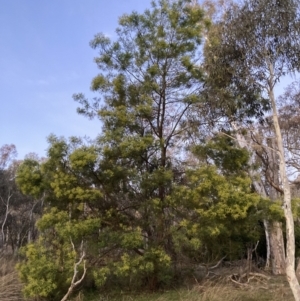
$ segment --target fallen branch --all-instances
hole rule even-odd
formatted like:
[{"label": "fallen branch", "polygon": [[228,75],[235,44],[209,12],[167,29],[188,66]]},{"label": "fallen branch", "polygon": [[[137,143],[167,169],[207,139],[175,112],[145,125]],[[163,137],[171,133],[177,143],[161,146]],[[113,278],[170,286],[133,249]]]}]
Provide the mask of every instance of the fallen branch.
[{"label": "fallen branch", "polygon": [[252,276],[251,278],[258,277],[262,278],[266,280],[270,280],[270,277],[267,276],[263,274],[259,273],[249,272],[251,273],[245,273],[241,275],[240,274],[240,279],[247,277]]},{"label": "fallen branch", "polygon": [[226,255],[222,258],[221,258],[217,264],[213,266],[208,268],[210,270],[217,268],[222,262],[226,257]]},{"label": "fallen branch", "polygon": [[[265,280],[269,280],[271,278],[263,274],[259,273],[245,273],[241,275],[234,275],[234,274],[229,276],[230,281],[231,281],[234,283],[244,287],[248,287],[250,285],[250,281],[256,278],[257,278],[261,278]],[[247,278],[244,281],[246,282],[241,282],[243,278]],[[262,280],[259,280],[257,279],[257,281],[260,281],[265,284]],[[235,277],[236,279],[233,278]],[[264,286],[263,288],[265,288]]]},{"label": "fallen branch", "polygon": [[205,269],[206,271],[206,277],[209,276],[210,273],[214,273],[210,271],[214,269],[216,269],[223,261],[226,258],[226,254],[224,257],[219,260],[216,264],[212,266],[208,266],[208,264],[202,265],[198,265],[199,269],[200,267]]},{"label": "fallen branch", "polygon": [[263,278],[267,280],[271,280],[269,279],[271,278],[261,273],[249,273],[250,276],[259,277]]},{"label": "fallen branch", "polygon": [[229,278],[229,280],[238,285],[243,287],[247,287],[250,286],[246,283],[242,283],[237,281],[232,278],[233,276],[234,275],[230,275]]}]

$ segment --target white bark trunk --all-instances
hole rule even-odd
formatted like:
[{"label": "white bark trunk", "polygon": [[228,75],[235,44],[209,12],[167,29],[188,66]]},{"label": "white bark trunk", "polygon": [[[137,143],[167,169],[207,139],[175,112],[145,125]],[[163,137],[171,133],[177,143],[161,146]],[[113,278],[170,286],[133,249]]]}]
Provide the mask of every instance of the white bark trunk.
[{"label": "white bark trunk", "polygon": [[266,259],[265,268],[268,269],[270,268],[270,259],[271,255],[270,246],[270,238],[268,228],[269,230],[269,224],[267,220],[263,220],[264,227],[266,240],[266,244],[267,250]]},{"label": "white bark trunk", "polygon": [[8,217],[9,211],[9,203],[12,196],[12,194],[10,194],[10,191],[6,202],[4,201],[2,197],[1,198],[2,201],[6,208],[5,215],[2,225],[1,230],[2,236],[2,240],[3,246],[5,246],[8,240],[8,235],[5,235],[4,230],[6,222]]},{"label": "white bark trunk", "polygon": [[[80,259],[79,258],[78,262],[74,263],[74,270],[72,280],[67,292],[63,298],[62,297],[61,301],[67,301],[73,292],[77,285],[78,286],[84,280],[87,270],[84,258],[85,258],[85,252],[83,249],[83,243],[82,241],[81,247],[82,251]],[[83,262],[83,273],[80,279],[76,281],[77,276],[79,272],[78,269],[78,268]],[[71,239],[71,243],[74,251],[76,252],[75,247]]]},{"label": "white bark trunk", "polygon": [[287,278],[296,301],[300,301],[300,287],[296,276],[295,267],[295,245],[294,222],[291,204],[291,197],[290,186],[286,170],[284,150],[281,132],[279,122],[273,87],[274,79],[273,65],[269,62],[269,69],[270,73],[269,86],[268,93],[272,108],[273,116],[273,123],[275,132],[278,151],[279,159],[279,167],[281,182],[282,187],[284,192],[283,201],[283,208],[285,217],[286,225],[286,270]]}]

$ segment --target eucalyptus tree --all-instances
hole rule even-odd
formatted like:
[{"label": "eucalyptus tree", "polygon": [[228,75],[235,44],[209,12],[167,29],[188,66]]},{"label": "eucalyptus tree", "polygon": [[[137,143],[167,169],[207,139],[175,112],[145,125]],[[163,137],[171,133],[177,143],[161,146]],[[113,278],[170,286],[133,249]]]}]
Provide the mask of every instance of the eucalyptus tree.
[{"label": "eucalyptus tree", "polygon": [[22,161],[16,160],[17,151],[15,146],[12,144],[10,145],[3,145],[0,149],[0,220],[1,230],[0,234],[1,238],[1,248],[5,248],[7,255],[11,253],[16,254],[19,248],[31,240],[36,235],[35,222],[36,217],[39,215],[40,211],[33,198],[22,194],[16,183],[17,170]]},{"label": "eucalyptus tree", "polygon": [[286,88],[284,93],[278,98],[279,116],[279,121],[283,135],[283,142],[285,150],[286,156],[286,162],[290,173],[290,177],[295,178],[299,176],[300,170],[300,135],[300,93],[300,81],[295,81]]},{"label": "eucalyptus tree", "polygon": [[[286,224],[286,236],[287,240],[286,251],[286,273],[293,293],[296,300],[300,300],[300,288],[295,273],[295,253],[294,224],[291,205],[291,197],[289,181],[287,174],[282,136],[278,118],[278,112],[274,89],[276,85],[283,76],[299,70],[299,51],[300,47],[299,32],[300,27],[299,18],[299,2],[294,0],[284,1],[249,0],[243,2],[239,5],[235,4],[227,11],[219,25],[216,39],[210,51],[210,57],[209,62],[215,67],[209,68],[211,80],[219,87],[219,91],[225,100],[225,107],[235,113],[242,110],[248,117],[250,113],[257,112],[259,103],[263,103],[272,111],[272,120],[276,142],[276,147],[275,151],[279,161],[279,172],[280,183],[283,193],[283,208]],[[262,102],[254,102],[261,97]]]},{"label": "eucalyptus tree", "polygon": [[5,228],[7,228],[7,223],[10,213],[11,207],[11,203],[14,193],[11,183],[12,184],[14,180],[14,175],[8,171],[9,166],[13,161],[17,153],[16,148],[14,144],[9,145],[5,144],[0,149],[0,174],[1,180],[0,178],[1,184],[0,188],[1,210],[1,217],[2,215],[1,222],[1,245],[4,246],[8,241],[8,234],[5,234]]}]

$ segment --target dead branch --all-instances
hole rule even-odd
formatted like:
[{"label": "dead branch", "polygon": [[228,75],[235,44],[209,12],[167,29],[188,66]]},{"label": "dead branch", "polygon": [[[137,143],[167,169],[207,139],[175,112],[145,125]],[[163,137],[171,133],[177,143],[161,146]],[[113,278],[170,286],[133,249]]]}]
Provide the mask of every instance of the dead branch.
[{"label": "dead branch", "polygon": [[222,262],[226,257],[226,255],[218,261],[216,265],[213,266],[208,268],[210,270],[217,268]]},{"label": "dead branch", "polygon": [[[255,279],[258,281],[259,281],[264,284],[267,284],[263,282],[265,281],[259,280],[261,278],[264,280],[268,280],[271,278],[261,273],[245,273],[239,276],[237,275],[231,275],[228,277],[230,281],[242,287],[251,287],[250,285],[250,281]],[[242,282],[240,281],[244,278],[246,278],[244,281],[246,282]],[[260,288],[266,289],[268,289],[264,286],[263,286]],[[259,279],[256,279],[257,277]],[[237,279],[234,279],[235,278]]]},{"label": "dead branch", "polygon": [[250,276],[258,277],[262,278],[266,280],[270,280],[270,277],[267,276],[261,273],[249,273]]},{"label": "dead branch", "polygon": [[229,280],[238,285],[244,287],[248,287],[250,286],[246,283],[242,283],[237,281],[232,278],[234,275],[230,275],[229,278]]},{"label": "dead branch", "polygon": [[[84,249],[80,258],[74,265],[74,271],[72,280],[69,288],[67,292],[63,298],[62,297],[61,301],[67,301],[69,297],[74,290],[74,288],[80,284],[83,280],[85,277],[87,269],[86,267],[86,263],[84,259],[86,254],[85,253]],[[78,267],[80,266],[83,261],[83,273],[80,279],[76,281],[77,275],[79,271],[78,272]],[[71,239],[71,243],[74,251],[75,251],[75,247],[74,244]],[[80,245],[83,246],[83,244]]]}]

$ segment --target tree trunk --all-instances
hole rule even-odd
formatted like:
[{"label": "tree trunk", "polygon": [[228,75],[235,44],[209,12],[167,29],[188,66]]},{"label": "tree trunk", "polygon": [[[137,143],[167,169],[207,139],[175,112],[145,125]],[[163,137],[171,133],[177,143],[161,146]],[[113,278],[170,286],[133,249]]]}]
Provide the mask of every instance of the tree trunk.
[{"label": "tree trunk", "polygon": [[277,275],[284,275],[285,273],[285,255],[284,244],[282,228],[282,224],[280,222],[274,221],[276,222],[270,222],[268,231],[270,239],[270,251],[272,274]]},{"label": "tree trunk", "polygon": [[277,110],[274,93],[273,87],[274,81],[274,75],[273,66],[269,61],[269,69],[270,73],[269,86],[268,92],[272,108],[273,116],[273,123],[275,132],[278,151],[279,159],[279,167],[281,182],[282,187],[284,192],[283,195],[283,208],[286,224],[286,273],[288,281],[296,301],[300,301],[300,287],[296,276],[295,267],[295,244],[294,221],[292,212],[291,201],[291,194],[289,180],[286,172],[286,168],[284,150],[281,132],[279,123]]},{"label": "tree trunk", "polygon": [[[277,221],[273,221],[269,223],[270,246],[271,254],[272,273],[275,275],[285,275],[285,249],[283,235],[282,227],[282,223]],[[272,182],[278,187],[280,187],[280,179],[278,171],[279,170],[278,161],[278,155],[275,151],[276,147],[276,139],[268,139],[267,142],[268,146],[267,150],[268,156],[269,161],[270,175]],[[272,202],[281,199],[281,195],[270,183],[269,192],[269,196]]]},{"label": "tree trunk", "polygon": [[296,272],[296,276],[298,280],[299,283],[300,279],[300,258],[297,258],[297,265]]},{"label": "tree trunk", "polygon": [[266,258],[265,268],[268,269],[270,268],[271,256],[270,238],[269,229],[269,222],[267,220],[263,220],[264,227],[266,240],[266,247],[267,251]]}]

